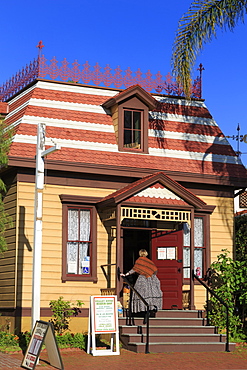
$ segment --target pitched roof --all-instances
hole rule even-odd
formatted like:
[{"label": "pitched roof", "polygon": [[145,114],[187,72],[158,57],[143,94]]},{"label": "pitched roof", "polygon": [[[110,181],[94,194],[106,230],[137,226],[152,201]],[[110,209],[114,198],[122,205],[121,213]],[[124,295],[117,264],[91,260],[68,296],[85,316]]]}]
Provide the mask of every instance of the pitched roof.
[{"label": "pitched roof", "polygon": [[[112,89],[92,87],[87,87],[77,84],[56,83],[38,79],[31,87],[25,89],[9,101],[9,113],[6,118],[6,123],[15,127],[15,133],[9,154],[9,165],[18,159],[34,160],[36,141],[36,127],[39,122],[46,123],[46,147],[53,146],[54,142],[60,144],[61,150],[48,156],[50,161],[74,165],[92,165],[111,168],[116,167],[128,172],[130,168],[135,168],[151,173],[161,171],[168,173],[182,173],[193,176],[215,176],[221,180],[232,178],[247,179],[246,170],[202,101],[187,101],[181,98],[173,98],[160,95],[151,95],[138,86],[131,87],[121,92]],[[149,113],[148,153],[119,152],[117,139],[112,118],[103,108],[104,102],[112,100],[118,102],[133,93],[138,93],[141,99],[145,98],[151,108],[154,102],[155,106]]]}]

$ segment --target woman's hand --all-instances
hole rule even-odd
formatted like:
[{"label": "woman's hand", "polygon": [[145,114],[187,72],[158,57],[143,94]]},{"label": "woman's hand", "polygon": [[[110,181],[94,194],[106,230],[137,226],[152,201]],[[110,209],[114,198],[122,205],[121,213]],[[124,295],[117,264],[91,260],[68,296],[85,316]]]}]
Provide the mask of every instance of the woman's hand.
[{"label": "woman's hand", "polygon": [[125,277],[126,275],[122,273],[120,273],[121,278],[122,277]]}]

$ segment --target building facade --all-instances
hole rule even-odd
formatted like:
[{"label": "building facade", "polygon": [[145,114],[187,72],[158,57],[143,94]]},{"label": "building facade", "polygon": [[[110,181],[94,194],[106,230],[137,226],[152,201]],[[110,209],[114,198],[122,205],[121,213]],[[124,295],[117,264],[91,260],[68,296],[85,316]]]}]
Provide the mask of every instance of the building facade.
[{"label": "building facade", "polygon": [[157,266],[163,292],[163,309],[204,308],[205,300],[205,290],[191,278],[193,272],[202,279],[209,266],[223,248],[233,251],[234,192],[246,187],[247,175],[246,170],[209,112],[202,99],[187,100],[181,97],[147,93],[139,84],[123,89],[86,86],[78,83],[53,81],[38,78],[7,100],[9,111],[5,122],[15,131],[9,154],[9,166],[1,172],[8,189],[4,199],[7,210],[13,219],[13,226],[6,234],[9,247],[0,260],[0,303],[2,318],[9,317],[13,328],[30,331],[32,302],[35,172],[36,163],[37,125],[41,123],[45,126],[45,150],[57,143],[62,148],[44,158],[43,217],[41,272],[41,317],[46,320],[51,314],[48,302],[61,296],[70,301],[82,300],[85,304],[80,315],[74,321],[74,330],[86,331],[90,295],[99,295],[105,289],[116,293],[122,300],[122,282],[118,275],[118,271],[126,272],[132,267],[140,248],[145,248]]}]

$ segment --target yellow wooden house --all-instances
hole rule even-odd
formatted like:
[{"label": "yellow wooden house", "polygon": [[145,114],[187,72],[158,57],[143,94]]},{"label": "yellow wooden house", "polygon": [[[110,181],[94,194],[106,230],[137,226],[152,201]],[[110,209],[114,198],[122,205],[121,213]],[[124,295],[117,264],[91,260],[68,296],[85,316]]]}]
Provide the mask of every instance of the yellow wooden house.
[{"label": "yellow wooden house", "polygon": [[7,231],[8,250],[0,257],[0,308],[2,324],[6,318],[11,322],[12,329],[24,331],[30,330],[31,320],[33,279],[35,170],[36,166],[37,126],[41,123],[45,126],[44,149],[59,145],[61,149],[45,157],[43,198],[40,315],[46,321],[51,317],[49,302],[60,297],[73,302],[80,298],[84,303],[80,315],[73,320],[71,330],[86,331],[90,296],[98,295],[107,290],[122,299],[122,283],[117,274],[118,268],[125,273],[132,267],[140,248],[145,248],[157,266],[163,292],[163,309],[205,308],[205,290],[192,279],[192,271],[202,280],[211,263],[223,249],[233,250],[234,191],[246,187],[247,175],[245,168],[216,123],[201,98],[193,98],[188,101],[182,96],[152,92],[140,82],[122,88],[101,86],[92,83],[92,78],[86,83],[71,77],[72,83],[51,74],[47,77],[38,64],[39,73],[33,75],[17,89],[2,89],[2,102],[9,111],[5,121],[14,131],[7,168],[2,169],[1,175],[7,186],[7,193],[4,198],[6,209],[12,217],[14,226]]}]

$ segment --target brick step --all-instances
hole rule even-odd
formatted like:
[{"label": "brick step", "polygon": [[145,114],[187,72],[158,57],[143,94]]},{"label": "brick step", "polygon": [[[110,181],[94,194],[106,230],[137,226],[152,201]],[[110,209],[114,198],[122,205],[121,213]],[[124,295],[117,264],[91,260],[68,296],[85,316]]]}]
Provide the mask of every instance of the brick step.
[{"label": "brick step", "polygon": [[[191,342],[195,343],[202,342],[209,343],[214,342],[221,343],[225,343],[225,335],[217,334],[153,334],[153,333],[149,335],[149,343],[176,343],[181,342],[186,343]],[[121,339],[122,343],[126,346],[130,343],[146,343],[146,334],[122,334]]]},{"label": "brick step", "polygon": [[[169,326],[151,325],[149,326],[150,330],[150,333],[156,334],[163,334],[161,333],[167,334],[172,333],[177,334],[181,333],[182,335],[183,333],[194,334],[192,333],[198,334],[202,333],[203,334],[215,334],[216,332],[216,328],[212,326],[194,326],[196,325],[188,326]],[[122,325],[119,327],[120,333],[121,334],[130,334],[137,333],[138,331],[138,326],[134,325],[132,326],[126,325]],[[142,331],[144,335],[146,332],[146,325],[142,325]]]},{"label": "brick step", "polygon": [[[225,343],[213,342],[209,343],[205,342],[196,342],[198,343],[191,342],[183,343],[185,342],[169,343],[162,343],[156,342],[158,343],[150,343],[149,348],[149,352],[153,353],[176,352],[214,352],[225,351]],[[146,345],[145,343],[129,343],[125,348],[131,351],[138,353],[145,353]],[[229,347],[230,347],[230,351],[233,351],[235,347],[235,343],[231,343]]]}]

